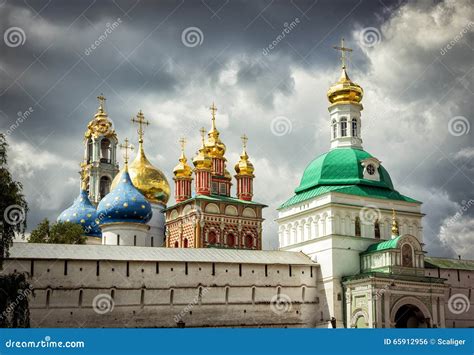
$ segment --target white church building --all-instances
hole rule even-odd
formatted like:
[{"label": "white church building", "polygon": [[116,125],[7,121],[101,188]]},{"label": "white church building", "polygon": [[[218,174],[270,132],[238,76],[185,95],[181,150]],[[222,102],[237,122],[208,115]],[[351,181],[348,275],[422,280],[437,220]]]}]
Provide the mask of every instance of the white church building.
[{"label": "white church building", "polygon": [[[362,131],[363,89],[350,79],[343,64],[341,77],[327,92],[329,102],[330,150],[314,159],[305,169],[294,195],[280,205],[278,223],[279,250],[247,250],[228,248],[166,248],[165,212],[170,190],[165,175],[147,160],[143,146],[143,126],[146,122],[141,111],[135,120],[139,125],[139,147],[136,159],[119,171],[116,161],[117,138],[106,116],[102,98],[99,110],[88,129],[80,195],[73,205],[59,216],[59,220],[82,224],[89,239],[88,245],[64,245],[15,243],[1,273],[25,272],[35,291],[30,300],[31,326],[36,327],[341,327],[351,328],[474,327],[474,313],[472,289],[474,284],[474,261],[428,257],[424,251],[421,202],[398,193],[381,160],[363,150]],[[234,216],[213,215],[211,210],[199,212],[217,225]],[[223,212],[226,199],[221,199]]]}]

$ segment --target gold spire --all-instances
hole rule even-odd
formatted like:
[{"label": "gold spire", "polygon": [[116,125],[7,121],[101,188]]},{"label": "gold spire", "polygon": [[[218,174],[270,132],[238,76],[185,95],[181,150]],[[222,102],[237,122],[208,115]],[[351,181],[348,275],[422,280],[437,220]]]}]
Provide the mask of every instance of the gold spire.
[{"label": "gold spire", "polygon": [[392,226],[391,228],[392,236],[399,236],[399,230],[398,223],[396,217],[396,213],[394,209],[392,209]]},{"label": "gold spire", "polygon": [[137,113],[136,120],[133,116],[131,120],[133,124],[134,123],[137,123],[138,125],[138,130],[137,130],[139,137],[139,142],[140,144],[143,143],[143,138],[144,134],[143,125],[149,126],[149,121],[145,120],[142,110],[139,110],[138,115]]},{"label": "gold spire", "polygon": [[111,122],[105,110],[105,104],[106,98],[101,93],[97,98],[99,102],[99,106],[97,111],[93,119],[89,123],[87,129],[85,133],[85,139],[93,138],[97,138],[103,136],[110,138],[116,138],[116,134]]},{"label": "gold spire", "polygon": [[125,138],[124,143],[119,145],[119,149],[120,148],[124,150],[124,156],[123,154],[125,167],[127,170],[128,164],[128,158],[129,160],[128,150],[132,151],[134,149],[133,147],[129,142],[128,138]]},{"label": "gold spire", "polygon": [[184,152],[185,150],[186,139],[184,137],[179,140],[179,142],[181,146],[181,155],[179,159],[179,162],[173,170],[173,172],[175,176],[175,178],[188,178],[188,179],[192,177],[192,171],[191,167],[187,164],[187,159]]},{"label": "gold spire", "polygon": [[252,163],[250,162],[249,157],[246,151],[246,146],[248,139],[248,138],[245,134],[241,137],[243,149],[240,158],[239,162],[235,165],[235,170],[238,176],[239,175],[245,175],[254,177],[253,176],[254,168]]},{"label": "gold spire", "polygon": [[347,73],[346,68],[346,52],[350,53],[353,50],[344,46],[344,39],[342,38],[340,46],[333,46],[334,49],[341,51],[341,56],[342,70],[341,75],[338,81],[330,87],[327,93],[328,99],[331,104],[340,103],[351,103],[360,104],[363,96],[363,89],[357,84],[351,81]]},{"label": "gold spire", "polygon": [[210,170],[212,165],[212,158],[209,156],[208,149],[205,142],[205,134],[206,132],[204,128],[200,128],[201,138],[201,143],[202,141],[201,147],[198,151],[197,155],[193,158],[193,163],[196,169],[203,169]]},{"label": "gold spire", "polygon": [[215,121],[216,117],[217,108],[213,102],[210,108],[211,112],[211,129],[208,133],[208,139],[205,145],[207,146],[208,152],[211,157],[223,158],[226,150],[225,144],[220,140],[219,136],[220,134],[216,127]]}]

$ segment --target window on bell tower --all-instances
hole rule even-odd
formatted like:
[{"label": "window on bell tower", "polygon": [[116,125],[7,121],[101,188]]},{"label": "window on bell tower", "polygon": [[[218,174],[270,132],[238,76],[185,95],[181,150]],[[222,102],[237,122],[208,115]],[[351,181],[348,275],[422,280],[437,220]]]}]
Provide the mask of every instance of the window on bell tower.
[{"label": "window on bell tower", "polygon": [[377,219],[374,224],[374,234],[376,239],[380,239],[380,225],[378,219]]},{"label": "window on bell tower", "polygon": [[346,137],[347,135],[347,120],[346,118],[342,118],[341,121],[341,137]]},{"label": "window on bell tower", "polygon": [[100,179],[100,188],[99,186],[100,197],[101,199],[107,195],[110,191],[111,180],[106,176],[102,176]]},{"label": "window on bell tower", "polygon": [[358,136],[357,127],[357,120],[358,119],[354,118],[352,120],[352,135],[353,137],[357,137]]},{"label": "window on bell tower", "polygon": [[336,120],[333,120],[332,123],[332,132],[333,138],[334,140],[337,136],[337,124]]}]

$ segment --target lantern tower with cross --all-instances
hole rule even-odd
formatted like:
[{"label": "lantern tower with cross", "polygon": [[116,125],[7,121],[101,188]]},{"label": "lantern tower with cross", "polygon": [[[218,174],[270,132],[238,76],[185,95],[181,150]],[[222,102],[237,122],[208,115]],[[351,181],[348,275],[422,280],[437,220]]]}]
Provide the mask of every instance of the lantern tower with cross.
[{"label": "lantern tower with cross", "polygon": [[102,94],[98,96],[99,104],[97,112],[89,123],[84,136],[84,160],[81,166],[81,171],[83,171],[85,187],[90,199],[93,204],[97,205],[102,198],[110,192],[112,181],[119,171],[116,156],[116,152],[118,141],[112,122],[109,118],[105,108],[105,103],[106,99]]},{"label": "lantern tower with cross", "polygon": [[347,73],[347,61],[346,54],[353,50],[344,46],[344,39],[341,39],[341,46],[333,46],[334,49],[341,51],[341,57],[342,71],[339,80],[329,88],[327,95],[330,105],[328,108],[330,114],[331,134],[331,149],[343,147],[347,147],[357,149],[362,149],[361,126],[361,112],[363,108],[361,102],[363,95],[363,89],[357,84],[350,79]]},{"label": "lantern tower with cross", "polygon": [[175,198],[176,202],[181,202],[186,200],[191,197],[191,193],[192,187],[191,185],[192,181],[192,168],[188,165],[186,156],[185,155],[185,146],[186,142],[185,138],[181,138],[179,142],[181,146],[181,155],[179,159],[179,162],[176,166],[173,171],[174,175],[175,187]]},{"label": "lantern tower with cross", "polygon": [[246,146],[248,139],[246,135],[241,136],[243,148],[239,162],[235,165],[235,169],[236,173],[235,177],[237,181],[237,197],[242,200],[251,201],[253,194],[253,189],[254,169],[253,165],[250,161],[246,150]]}]

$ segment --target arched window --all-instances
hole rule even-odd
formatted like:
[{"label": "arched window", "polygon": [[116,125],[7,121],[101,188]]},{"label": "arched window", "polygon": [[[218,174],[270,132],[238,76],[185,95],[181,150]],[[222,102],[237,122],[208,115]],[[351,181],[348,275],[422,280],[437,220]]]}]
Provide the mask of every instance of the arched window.
[{"label": "arched window", "polygon": [[174,246],[176,248],[180,247],[179,246],[179,242],[177,241],[175,241]]},{"label": "arched window", "polygon": [[216,244],[217,242],[217,235],[214,231],[210,231],[208,234],[208,243],[211,244]]},{"label": "arched window", "polygon": [[412,247],[408,244],[404,244],[402,247],[401,251],[402,257],[402,266],[407,267],[413,267],[413,262]]},{"label": "arched window", "polygon": [[332,123],[332,132],[333,138],[334,140],[337,136],[337,124],[336,120],[333,120]]},{"label": "arched window", "polygon": [[235,238],[234,234],[230,233],[227,236],[227,246],[232,247],[236,246],[235,245]]},{"label": "arched window", "polygon": [[254,244],[254,237],[253,239],[252,235],[248,234],[247,236],[246,234],[245,241],[245,246],[248,248],[253,248]]},{"label": "arched window", "polygon": [[188,240],[186,237],[183,242],[183,246],[184,248],[188,248]]},{"label": "arched window", "polygon": [[100,197],[101,199],[107,195],[110,191],[111,180],[106,176],[102,176],[100,179],[100,188],[99,186],[100,193]]},{"label": "arched window", "polygon": [[347,135],[347,120],[346,118],[342,118],[341,121],[341,137],[346,137]]},{"label": "arched window", "polygon": [[376,239],[380,239],[380,227],[379,220],[377,219],[374,224],[374,234]]},{"label": "arched window", "polygon": [[358,119],[354,118],[352,120],[352,137],[356,137],[358,136],[357,125],[357,120]]},{"label": "arched window", "polygon": [[105,138],[101,140],[101,162],[111,163],[110,162],[110,148],[111,144],[109,139]]},{"label": "arched window", "polygon": [[361,230],[360,219],[361,218],[357,217],[355,219],[355,236],[361,236]]},{"label": "arched window", "polygon": [[87,143],[87,163],[90,163],[93,159],[92,152],[93,150],[92,141],[90,138]]}]

